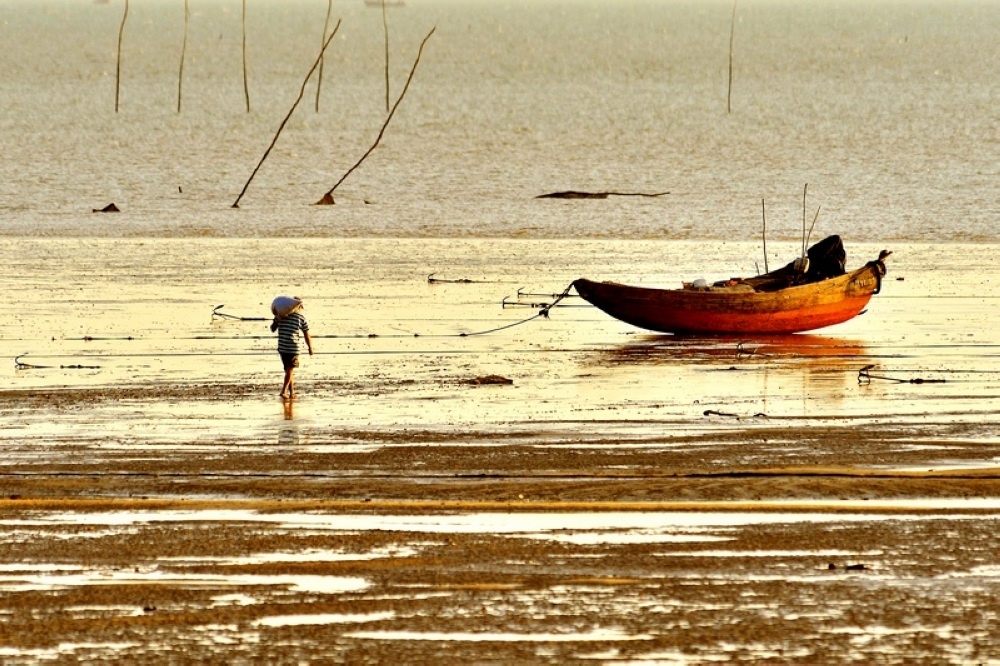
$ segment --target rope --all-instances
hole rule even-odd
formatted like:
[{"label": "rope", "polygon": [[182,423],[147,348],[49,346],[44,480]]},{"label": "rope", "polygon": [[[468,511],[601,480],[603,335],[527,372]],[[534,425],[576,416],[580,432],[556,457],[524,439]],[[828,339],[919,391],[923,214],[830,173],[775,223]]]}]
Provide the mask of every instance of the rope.
[{"label": "rope", "polygon": [[555,298],[551,304],[543,304],[540,310],[535,314],[520,321],[491,329],[474,333],[464,333],[458,335],[461,337],[466,337],[490,334],[511,328],[534,320],[540,318],[548,318],[550,310],[567,297],[568,293],[573,287],[572,282],[564,291]]},{"label": "rope", "polygon": [[[338,335],[333,334],[312,336],[318,339],[361,339],[422,337],[431,338],[459,338],[483,336],[513,328],[540,318],[548,318],[551,310],[569,295],[569,291],[574,287],[571,282],[550,304],[541,304],[541,309],[533,315],[524,319],[500,326],[479,331],[450,334],[392,334],[388,335],[370,334]],[[269,354],[272,352],[232,352],[226,353],[204,352],[170,352],[166,353],[108,354],[86,355],[90,358],[130,358],[208,356],[240,356]],[[268,321],[265,317],[243,317],[220,312],[223,305],[217,305],[212,312],[212,319],[218,318],[242,321]],[[16,369],[38,369],[55,367],[25,363],[21,359],[29,354],[25,353],[15,357],[14,361]],[[255,340],[269,339],[274,336],[234,336],[226,339]],[[86,336],[80,340],[88,341],[99,340],[136,340],[132,336],[117,338],[95,338]],[[77,358],[81,354],[44,355],[45,359],[67,358]],[[202,336],[188,338],[170,338],[174,340],[209,340],[221,338]],[[64,368],[95,368],[99,366],[73,366],[58,366]],[[320,352],[320,354],[336,354],[345,352]],[[377,353],[375,352],[349,352],[353,353]]]}]

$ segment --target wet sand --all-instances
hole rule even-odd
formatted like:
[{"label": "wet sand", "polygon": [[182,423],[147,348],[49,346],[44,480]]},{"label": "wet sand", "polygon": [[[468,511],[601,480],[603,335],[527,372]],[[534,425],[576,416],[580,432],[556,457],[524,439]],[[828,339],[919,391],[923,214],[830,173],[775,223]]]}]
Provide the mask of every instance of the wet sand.
[{"label": "wet sand", "polygon": [[[984,441],[981,425],[906,417],[862,425],[849,418],[804,427],[795,419],[703,417],[703,423],[643,430],[632,438],[529,422],[501,428],[325,428],[304,442],[248,443],[239,439],[122,446],[92,438],[6,442],[1,507],[0,654],[8,664],[52,659],[173,662],[271,661],[531,663],[681,663],[731,659],[781,663],[983,663],[1000,656],[997,622],[1000,564],[995,533],[1000,510],[1000,469],[982,463],[1000,457],[1000,441]],[[152,401],[148,389],[59,389],[28,395],[10,391],[0,394],[2,408],[96,410],[101,401]],[[158,401],[195,400],[198,387],[159,388]],[[271,399],[232,386],[214,388],[210,399]]]}]

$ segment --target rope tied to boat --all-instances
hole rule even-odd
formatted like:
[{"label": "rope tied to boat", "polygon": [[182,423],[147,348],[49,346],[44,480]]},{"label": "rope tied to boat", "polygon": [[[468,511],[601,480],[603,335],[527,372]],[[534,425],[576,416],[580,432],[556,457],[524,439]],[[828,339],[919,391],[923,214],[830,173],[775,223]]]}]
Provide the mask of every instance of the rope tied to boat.
[{"label": "rope tied to boat", "polygon": [[570,283],[561,293],[557,295],[551,303],[547,304],[539,304],[540,308],[538,312],[531,316],[522,320],[498,327],[482,331],[470,333],[461,333],[458,337],[469,337],[489,334],[511,328],[534,320],[540,318],[544,318],[548,319],[550,311],[564,299],[568,296],[570,291],[573,287],[575,283]]}]

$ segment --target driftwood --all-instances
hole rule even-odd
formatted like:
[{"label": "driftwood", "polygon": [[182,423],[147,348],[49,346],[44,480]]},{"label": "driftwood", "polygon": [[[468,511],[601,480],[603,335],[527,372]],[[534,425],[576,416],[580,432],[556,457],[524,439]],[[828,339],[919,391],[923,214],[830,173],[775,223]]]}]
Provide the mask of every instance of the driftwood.
[{"label": "driftwood", "polygon": [[103,208],[99,209],[94,208],[92,212],[97,213],[113,213],[120,212],[120,209],[112,202]]},{"label": "driftwood", "polygon": [[335,204],[333,193],[363,162],[375,149],[379,144],[389,124],[405,95],[411,83],[426,43],[433,34],[437,28],[432,28],[421,43],[413,65],[402,91],[389,112],[373,144],[362,156],[321,198],[315,205],[331,205]]},{"label": "driftwood", "polygon": [[334,29],[323,45],[319,55],[307,74],[300,89],[299,94],[288,113],[281,123],[273,138],[271,143],[244,186],[241,192],[232,205],[232,208],[238,208],[240,200],[247,190],[251,182],[276,143],[280,134],[298,105],[304,96],[305,88],[314,71],[316,70],[326,50],[336,34],[340,26],[339,19]]},{"label": "driftwood", "polygon": [[671,192],[648,193],[614,192],[616,191],[593,192],[575,191],[570,190],[539,195],[534,198],[585,199],[605,199],[611,196],[629,196],[658,197],[668,194]]}]

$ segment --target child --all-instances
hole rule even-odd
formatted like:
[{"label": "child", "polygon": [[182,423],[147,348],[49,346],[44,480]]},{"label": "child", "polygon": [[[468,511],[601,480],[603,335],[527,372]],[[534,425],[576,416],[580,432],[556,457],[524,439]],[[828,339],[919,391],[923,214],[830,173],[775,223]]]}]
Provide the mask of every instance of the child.
[{"label": "child", "polygon": [[280,396],[284,399],[294,399],[294,369],[299,366],[300,336],[304,338],[310,355],[314,354],[308,323],[301,311],[303,302],[297,297],[291,298],[280,295],[272,304],[272,312],[275,316],[270,328],[272,332],[278,331],[278,351],[284,367],[284,380]]}]

